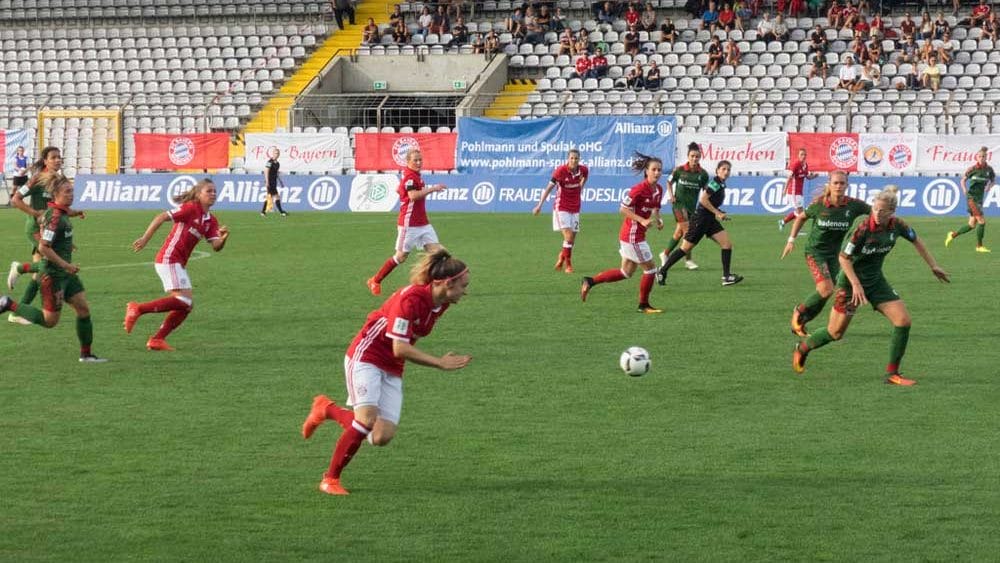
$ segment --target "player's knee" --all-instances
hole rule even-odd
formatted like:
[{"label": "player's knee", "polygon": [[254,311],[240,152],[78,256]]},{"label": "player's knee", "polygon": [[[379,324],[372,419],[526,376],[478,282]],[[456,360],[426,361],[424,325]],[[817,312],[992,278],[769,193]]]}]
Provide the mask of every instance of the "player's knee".
[{"label": "player's knee", "polygon": [[193,297],[188,296],[184,295],[176,295],[175,299],[186,305],[186,311],[190,312],[193,308]]},{"label": "player's knee", "polygon": [[388,445],[392,440],[394,436],[392,432],[384,432],[379,430],[375,430],[369,434],[369,440],[372,445],[380,447]]},{"label": "player's knee", "polygon": [[828,332],[830,336],[833,340],[838,341],[842,339],[845,333],[845,331],[839,328],[835,329],[829,329],[828,327]]},{"label": "player's knee", "polygon": [[408,259],[409,253],[403,252],[398,252],[395,256],[395,260],[397,264],[401,264],[403,263]]},{"label": "player's knee", "polygon": [[74,306],[74,308],[78,317],[83,318],[90,316],[90,310],[88,304],[78,305]]},{"label": "player's knee", "polygon": [[817,294],[823,299],[827,299],[833,295],[833,288],[825,283],[817,288]]}]

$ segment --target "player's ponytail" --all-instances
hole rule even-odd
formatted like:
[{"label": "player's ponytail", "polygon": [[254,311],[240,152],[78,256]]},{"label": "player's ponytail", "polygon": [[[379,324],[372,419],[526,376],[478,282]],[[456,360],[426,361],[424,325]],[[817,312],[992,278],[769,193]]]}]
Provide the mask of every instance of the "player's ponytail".
[{"label": "player's ponytail", "polygon": [[662,165],[662,160],[657,157],[643,154],[637,151],[633,155],[633,159],[631,165],[631,169],[635,172],[640,173],[645,171],[654,162]]},{"label": "player's ponytail", "polygon": [[45,162],[50,154],[51,153],[60,151],[59,147],[51,146],[47,146],[41,151],[39,159],[32,164],[30,171],[34,174],[42,173],[45,169]]},{"label": "player's ponytail", "polygon": [[464,262],[455,258],[443,247],[432,253],[425,254],[411,272],[410,281],[414,284],[424,285],[434,282],[448,282],[467,272],[468,268]]},{"label": "player's ponytail", "polygon": [[208,185],[214,185],[214,183],[211,179],[205,178],[193,185],[188,191],[174,196],[173,201],[178,205],[194,201],[196,201],[201,190]]},{"label": "player's ponytail", "polygon": [[874,196],[874,201],[881,201],[887,210],[895,212],[898,200],[898,194],[899,188],[895,185],[891,184],[886,186]]},{"label": "player's ponytail", "polygon": [[53,195],[65,184],[73,184],[70,180],[60,172],[42,172],[37,177],[35,185],[40,185],[45,191],[51,195]]}]

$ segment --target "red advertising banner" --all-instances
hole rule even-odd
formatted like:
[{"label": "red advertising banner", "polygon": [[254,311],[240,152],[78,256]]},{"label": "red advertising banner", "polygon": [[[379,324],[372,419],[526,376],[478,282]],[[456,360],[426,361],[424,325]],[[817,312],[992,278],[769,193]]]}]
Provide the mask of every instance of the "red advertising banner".
[{"label": "red advertising banner", "polygon": [[859,136],[855,133],[788,133],[789,151],[789,163],[797,162],[799,149],[805,148],[807,152],[806,160],[810,170],[816,172],[820,172],[836,170],[856,171],[858,167],[859,145]]},{"label": "red advertising banner", "polygon": [[359,171],[384,171],[400,169],[406,167],[406,155],[410,150],[417,149],[421,151],[423,159],[422,170],[451,170],[455,168],[455,154],[457,133],[430,133],[418,134],[396,133],[356,133],[355,138],[355,169]]},{"label": "red advertising banner", "polygon": [[180,169],[211,169],[228,168],[230,136],[224,133],[190,134],[149,134],[135,133],[134,137],[135,149],[135,169],[175,170]]}]

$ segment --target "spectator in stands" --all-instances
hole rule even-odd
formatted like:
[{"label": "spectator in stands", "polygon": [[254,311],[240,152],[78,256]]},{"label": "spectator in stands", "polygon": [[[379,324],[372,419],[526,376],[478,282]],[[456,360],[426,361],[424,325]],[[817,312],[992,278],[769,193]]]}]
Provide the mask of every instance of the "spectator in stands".
[{"label": "spectator in stands", "polygon": [[714,33],[718,25],[719,13],[714,0],[709,0],[708,6],[702,14],[702,18],[701,30],[708,30]]},{"label": "spectator in stands", "polygon": [[866,60],[878,65],[884,64],[886,61],[884,51],[883,53],[881,42],[877,39],[872,39],[867,45],[866,52],[867,56]]},{"label": "spectator in stands", "polygon": [[887,33],[885,22],[880,14],[876,13],[869,23],[870,29],[870,37],[873,39],[882,39],[888,36]]},{"label": "spectator in stands", "polygon": [[757,27],[758,39],[767,42],[776,40],[776,36],[774,32],[774,25],[770,18],[769,13],[765,12],[759,22]]},{"label": "spectator in stands", "polygon": [[643,31],[652,32],[656,30],[657,24],[657,15],[651,3],[646,3],[645,7],[640,19],[640,27]]},{"label": "spectator in stands", "polygon": [[542,5],[536,14],[535,19],[535,23],[545,32],[551,31],[551,15],[547,5]]},{"label": "spectator in stands", "polygon": [[933,22],[930,17],[928,12],[924,11],[922,14],[919,30],[921,39],[925,40],[929,40],[933,38],[934,26]]},{"label": "spectator in stands", "polygon": [[935,50],[933,46],[933,41],[929,40],[925,40],[920,48],[920,53],[919,57],[921,62],[925,64],[929,63],[931,56],[935,54]]},{"label": "spectator in stands", "polygon": [[560,35],[559,40],[559,55],[570,55],[574,54],[574,47],[575,39],[572,32],[569,28],[565,28]]},{"label": "spectator in stands", "polygon": [[991,7],[987,4],[986,0],[980,0],[979,4],[973,8],[970,17],[962,22],[959,22],[972,27],[982,27],[984,22],[988,19],[991,12]]},{"label": "spectator in stands", "polygon": [[486,51],[485,46],[485,42],[482,34],[477,32],[474,36],[472,43],[473,54],[485,54]]},{"label": "spectator in stands", "polygon": [[561,7],[557,6],[551,18],[550,26],[550,30],[558,33],[565,29],[565,17],[562,13]]},{"label": "spectator in stands", "polygon": [[442,34],[449,33],[451,27],[450,20],[446,12],[446,7],[443,5],[438,5],[437,11],[434,15],[432,24],[430,29],[431,33]]},{"label": "spectator in stands", "polygon": [[424,5],[422,9],[421,14],[418,19],[419,31],[422,36],[426,36],[429,32],[430,28],[433,23],[433,15],[431,14],[428,6]]},{"label": "spectator in stands", "polygon": [[843,10],[842,17],[842,23],[843,21],[842,29],[853,29],[857,19],[860,15],[860,10],[857,5],[856,5],[848,1]]},{"label": "spectator in stands", "polygon": [[881,77],[880,70],[878,65],[869,60],[864,65],[862,69],[859,86],[859,89],[867,91],[877,86]]},{"label": "spectator in stands", "polygon": [[460,16],[457,19],[456,23],[451,29],[452,38],[447,45],[448,49],[455,48],[456,50],[460,49],[460,46],[468,43],[469,39],[468,29],[464,22],[464,18]]},{"label": "spectator in stands", "polygon": [[410,42],[411,34],[407,26],[402,19],[397,20],[392,32],[394,42],[398,44],[406,44]]},{"label": "spectator in stands", "polygon": [[908,36],[915,37],[917,29],[917,25],[912,19],[911,13],[907,12],[899,25],[899,29],[901,34],[904,38]]},{"label": "spectator in stands", "polygon": [[661,41],[665,41],[671,43],[671,44],[675,42],[677,33],[676,28],[669,17],[665,17],[660,27],[661,37]]},{"label": "spectator in stands", "polygon": [[641,15],[634,4],[630,3],[627,8],[624,15],[626,26],[638,26],[641,18]]},{"label": "spectator in stands", "polygon": [[400,4],[395,4],[393,12],[389,15],[389,23],[390,27],[395,28],[398,21],[403,21],[405,24],[405,15],[402,13]]},{"label": "spectator in stands", "polygon": [[635,61],[633,65],[629,70],[626,76],[626,88],[633,90],[639,90],[645,88],[645,80],[642,65],[639,61]]},{"label": "spectator in stands", "polygon": [[601,48],[597,48],[594,55],[590,60],[590,67],[587,73],[587,78],[601,78],[607,75],[608,71],[608,62]]},{"label": "spectator in stands", "polygon": [[574,48],[574,54],[579,55],[589,55],[591,50],[588,33],[585,29],[581,29],[578,34]]},{"label": "spectator in stands", "polygon": [[988,38],[995,42],[1000,41],[1000,17],[998,17],[997,12],[991,12],[987,20],[984,22],[982,27],[984,38]]},{"label": "spectator in stands", "polygon": [[729,3],[725,3],[719,13],[718,25],[722,30],[729,31],[735,29],[736,19],[735,11],[733,11]]},{"label": "spectator in stands", "polygon": [[495,30],[491,30],[487,34],[485,40],[485,50],[487,55],[490,56],[498,54],[501,50],[499,37]]},{"label": "spectator in stands", "polygon": [[808,50],[810,54],[815,52],[824,53],[828,50],[829,45],[826,34],[820,25],[817,24],[810,35],[810,42]]},{"label": "spectator in stands", "polygon": [[526,32],[524,37],[524,41],[531,44],[540,44],[545,42],[544,37],[545,33],[544,29],[540,26],[532,8],[529,6],[526,11],[525,18],[525,26]]},{"label": "spectator in stands", "polygon": [[335,19],[339,28],[344,29],[343,15],[347,15],[350,26],[355,24],[355,12],[353,0],[332,0],[332,5]]},{"label": "spectator in stands", "polygon": [[952,57],[955,46],[951,36],[950,32],[946,32],[940,41],[936,41],[932,42],[936,50],[939,61],[945,64],[949,64],[952,60]]},{"label": "spectator in stands", "polygon": [[827,17],[829,25],[834,29],[841,29],[844,25],[844,7],[839,0],[834,0],[827,12]]},{"label": "spectator in stands", "polygon": [[447,13],[449,19],[457,20],[465,11],[465,0],[451,0],[448,2]]},{"label": "spectator in stands", "polygon": [[941,39],[945,33],[950,31],[950,25],[945,18],[943,12],[939,11],[936,18],[933,23],[933,39]]},{"label": "spectator in stands", "polygon": [[589,77],[590,65],[590,60],[586,53],[581,53],[577,58],[574,65],[575,67],[575,76],[582,79]]},{"label": "spectator in stands", "polygon": [[656,62],[652,61],[645,77],[645,87],[650,90],[655,90],[660,88],[661,84],[661,75],[660,70]]},{"label": "spectator in stands", "polygon": [[820,76],[825,81],[828,75],[829,66],[826,60],[825,54],[818,52],[814,52],[811,58],[812,66],[809,74],[809,78]]},{"label": "spectator in stands", "polygon": [[776,39],[775,40],[783,42],[789,40],[789,29],[783,15],[779,13],[775,17],[773,24],[773,32]]},{"label": "spectator in stands", "polygon": [[626,53],[634,57],[639,53],[639,37],[636,25],[630,25],[628,29],[623,36],[624,49]]},{"label": "spectator in stands", "polygon": [[373,18],[368,18],[368,21],[363,30],[362,44],[367,45],[376,45],[380,43],[380,35],[378,25],[375,23]]},{"label": "spectator in stands", "polygon": [[708,76],[718,73],[719,69],[724,58],[723,47],[718,36],[713,36],[707,51],[708,55],[708,59],[704,68],[704,74]]},{"label": "spectator in stands", "polygon": [[[506,19],[505,24],[506,31],[511,34],[515,41],[518,42],[525,36],[524,16],[520,7],[519,7],[514,10],[513,14]],[[421,20],[423,20],[423,16],[421,16]]]},{"label": "spectator in stands", "polygon": [[750,22],[753,16],[753,12],[748,3],[741,0],[736,0],[733,5],[733,10],[735,14],[735,29],[743,31],[745,23]]},{"label": "spectator in stands", "polygon": [[597,18],[598,23],[610,26],[613,24],[615,16],[614,15],[615,10],[612,1],[605,1],[602,5],[598,13]]},{"label": "spectator in stands", "polygon": [[899,55],[896,60],[896,64],[899,65],[906,63],[915,64],[919,61],[920,53],[920,46],[915,42],[914,37],[911,35],[906,37],[899,49]]},{"label": "spectator in stands", "polygon": [[855,22],[852,27],[852,31],[856,34],[860,34],[864,38],[868,38],[871,32],[871,28],[869,24],[864,16],[859,15],[855,18]]},{"label": "spectator in stands", "polygon": [[858,70],[854,63],[854,58],[850,55],[846,55],[844,63],[841,66],[839,73],[839,80],[837,88],[845,89],[852,92],[857,90],[859,86]]},{"label": "spectator in stands", "polygon": [[904,85],[906,89],[919,90],[921,87],[920,75],[917,70],[917,64],[912,64],[900,69],[905,81]]},{"label": "spectator in stands", "polygon": [[787,13],[791,17],[797,17],[805,14],[806,10],[806,5],[805,0],[790,0]]},{"label": "spectator in stands", "polygon": [[920,79],[923,87],[936,91],[940,88],[941,78],[941,74],[936,55],[931,55],[929,63],[925,65],[921,72]]},{"label": "spectator in stands", "polygon": [[733,66],[738,66],[742,55],[738,46],[738,45],[734,39],[729,39],[724,48],[725,64]]},{"label": "spectator in stands", "polygon": [[856,32],[851,42],[849,43],[848,48],[854,55],[854,60],[861,62],[867,59],[867,46],[861,34]]},{"label": "spectator in stands", "polygon": [[807,0],[807,5],[810,14],[814,17],[819,17],[826,4],[825,0]]}]

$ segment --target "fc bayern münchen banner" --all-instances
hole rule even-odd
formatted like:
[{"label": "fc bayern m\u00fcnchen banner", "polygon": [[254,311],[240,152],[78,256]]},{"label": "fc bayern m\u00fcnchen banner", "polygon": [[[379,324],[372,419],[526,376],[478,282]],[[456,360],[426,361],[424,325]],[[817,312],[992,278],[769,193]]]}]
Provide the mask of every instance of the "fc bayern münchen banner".
[{"label": "fc bayern m\u00fcnchen banner", "polygon": [[918,135],[914,133],[893,133],[873,134],[861,133],[859,137],[859,150],[860,156],[857,166],[857,170],[863,172],[874,172],[893,175],[915,172],[916,166],[917,144]]},{"label": "fc bayern m\u00fcnchen banner", "polygon": [[676,125],[674,116],[568,116],[511,121],[477,118],[460,118],[458,126],[457,165],[461,171],[513,174],[551,174],[554,168],[565,162],[568,150],[574,148],[580,151],[582,162],[589,167],[591,174],[628,174],[635,151],[662,158],[665,171],[673,167],[676,139]]},{"label": "fc bayern m\u00fcnchen banner", "polygon": [[789,155],[793,155],[796,160],[799,149],[805,148],[807,152],[807,163],[810,170],[814,172],[820,172],[836,170],[856,171],[858,166],[859,148],[859,139],[858,134],[852,133],[788,133]]},{"label": "fc bayern m\u00fcnchen banner", "polygon": [[916,171],[922,173],[954,173],[963,174],[967,169],[975,164],[975,154],[984,146],[988,149],[987,162],[995,162],[995,158],[1000,155],[1000,135],[939,135],[921,134],[918,138],[918,143]]},{"label": "fc bayern m\u00fcnchen banner", "polygon": [[786,133],[717,133],[701,134],[681,133],[678,137],[676,162],[683,163],[687,161],[687,148],[690,142],[696,142],[701,148],[701,166],[712,174],[719,161],[726,160],[731,161],[733,175],[748,172],[775,172],[786,168],[788,142]]},{"label": "fc bayern m\u00fcnchen banner", "polygon": [[405,168],[407,153],[412,150],[420,150],[423,161],[423,170],[451,170],[455,168],[455,150],[457,138],[457,133],[425,133],[421,134],[389,133],[356,133],[355,138],[355,169],[359,171],[385,171]]},{"label": "fc bayern m\u00fcnchen banner", "polygon": [[278,149],[280,153],[279,159],[281,172],[306,172],[324,170],[341,170],[345,167],[344,158],[350,155],[350,141],[347,133],[275,133],[271,134],[249,133],[245,135],[245,169],[255,171],[262,171],[272,149]]},{"label": "fc bayern m\u00fcnchen banner", "polygon": [[16,152],[18,146],[25,146],[25,155],[29,157],[29,165],[30,163],[32,143],[31,130],[27,129],[11,130],[6,130],[0,129],[0,155],[3,155],[3,175],[11,175],[14,173]]},{"label": "fc bayern m\u00fcnchen banner", "polygon": [[227,133],[177,134],[164,134],[134,133],[135,155],[134,169],[174,170],[189,169],[216,169],[229,167],[229,151],[230,137]]}]

